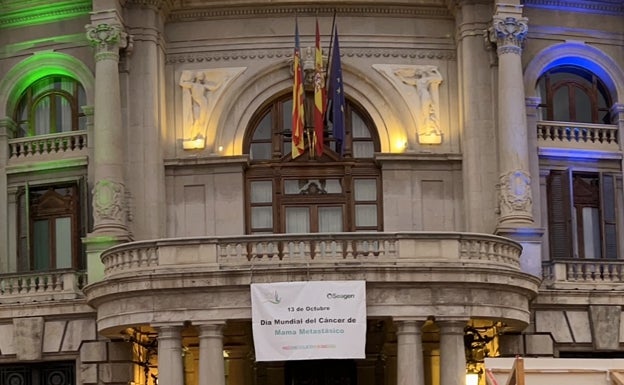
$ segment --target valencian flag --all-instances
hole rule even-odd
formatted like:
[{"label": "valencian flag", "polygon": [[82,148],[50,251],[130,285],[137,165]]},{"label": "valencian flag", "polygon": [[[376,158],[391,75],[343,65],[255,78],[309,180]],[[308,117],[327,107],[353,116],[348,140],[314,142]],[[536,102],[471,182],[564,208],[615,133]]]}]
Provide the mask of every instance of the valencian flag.
[{"label": "valencian flag", "polygon": [[296,20],[295,29],[295,44],[293,58],[293,70],[294,74],[292,116],[292,157],[293,159],[301,155],[304,151],[304,100],[303,77],[303,72],[301,60],[301,55],[299,37],[298,26]]},{"label": "valencian flag", "polygon": [[327,112],[332,125],[332,130],[333,136],[336,142],[336,151],[342,155],[344,151],[345,121],[344,112],[345,114],[345,101],[342,74],[339,44],[337,26],[334,31],[334,37],[331,58],[328,93],[328,108]]},{"label": "valencian flag", "polygon": [[323,136],[324,128],[324,112],[327,101],[326,102],[325,78],[324,80],[322,53],[320,42],[320,35],[318,21],[317,19],[316,22],[315,60],[314,85],[314,125],[315,151],[317,156],[322,156],[323,150],[323,144],[324,140]]}]

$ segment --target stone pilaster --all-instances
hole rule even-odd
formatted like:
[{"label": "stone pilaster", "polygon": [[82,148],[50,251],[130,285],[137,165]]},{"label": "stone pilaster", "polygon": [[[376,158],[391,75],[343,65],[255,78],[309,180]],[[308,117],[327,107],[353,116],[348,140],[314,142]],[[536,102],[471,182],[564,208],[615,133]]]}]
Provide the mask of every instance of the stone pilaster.
[{"label": "stone pilaster", "polygon": [[466,361],[464,343],[464,332],[465,322],[457,321],[444,321],[438,323],[440,330],[440,383],[444,385],[465,385]]},{"label": "stone pilaster", "polygon": [[162,142],[162,121],[164,114],[160,111],[165,104],[163,84],[165,85],[163,64],[165,60],[162,37],[162,24],[157,2],[148,2],[155,6],[150,6],[145,2],[134,1],[137,6],[126,9],[127,30],[132,36],[132,54],[125,57],[127,68],[131,68],[131,75],[125,72],[121,73],[123,85],[127,82],[128,120],[131,124],[131,129],[126,132],[128,147],[133,150],[127,152],[127,163],[132,166],[126,167],[127,187],[131,193],[131,226],[134,236],[138,239],[153,239],[162,237],[165,233],[165,184]]},{"label": "stone pilaster", "polygon": [[423,357],[422,334],[421,330],[423,323],[422,321],[408,320],[404,321],[395,321],[397,328],[397,373],[398,385],[424,385],[424,372]]},{"label": "stone pilaster", "polygon": [[181,332],[182,326],[174,325],[157,325],[158,335],[158,383],[161,385],[179,385],[184,383],[184,375],[182,351],[182,341]]},{"label": "stone pilaster", "polygon": [[225,385],[225,367],[223,353],[223,324],[201,324],[198,326],[199,330],[199,385]]},{"label": "stone pilaster", "polygon": [[459,73],[461,85],[461,106],[462,144],[464,204],[464,213],[466,224],[466,231],[475,232],[492,233],[496,225],[496,219],[494,213],[496,209],[496,193],[492,187],[497,183],[497,159],[496,148],[491,144],[496,136],[494,118],[491,107],[496,104],[492,93],[494,75],[488,50],[491,47],[484,44],[485,32],[491,20],[491,5],[465,1],[456,10],[456,23],[459,27],[457,32]]},{"label": "stone pilaster", "polygon": [[114,237],[122,241],[130,239],[127,224],[127,214],[126,189],[124,179],[125,149],[124,130],[122,126],[119,75],[118,69],[119,59],[119,50],[128,46],[128,37],[120,24],[110,23],[102,23],[95,25],[87,25],[87,38],[95,49],[95,99],[93,151],[94,184],[93,189],[93,212],[94,226],[92,236]]},{"label": "stone pilaster", "polygon": [[521,16],[521,6],[499,5],[493,20],[490,35],[492,41],[496,42],[499,66],[498,71],[498,125],[499,165],[499,204],[500,214],[498,227],[522,227],[533,224],[533,201],[529,163],[525,100],[521,59],[522,47],[528,31],[527,19]]},{"label": "stone pilaster", "polygon": [[[0,168],[4,171],[0,173],[0,218],[9,218],[8,211],[8,207],[7,176],[4,170],[7,163],[10,155],[9,150],[8,139],[12,138],[16,129],[15,122],[9,118],[0,119]],[[9,253],[9,227],[17,226],[17,223],[10,224],[6,219],[0,226],[0,271],[7,272],[11,272],[8,256],[13,254]]]}]

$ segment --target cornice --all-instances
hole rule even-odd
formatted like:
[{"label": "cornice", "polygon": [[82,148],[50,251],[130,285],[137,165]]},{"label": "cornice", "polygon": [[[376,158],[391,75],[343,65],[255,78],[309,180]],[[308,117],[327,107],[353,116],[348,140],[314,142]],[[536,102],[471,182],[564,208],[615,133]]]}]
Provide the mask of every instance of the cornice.
[{"label": "cornice", "polygon": [[[168,54],[166,58],[166,64],[216,62],[259,60],[288,59],[292,58],[292,48],[287,49],[243,50],[234,51],[203,52],[196,52]],[[341,56],[349,58],[384,58],[407,59],[451,60],[456,60],[456,52],[453,50],[434,50],[396,49],[341,49]]]},{"label": "cornice", "polygon": [[564,11],[579,12],[588,13],[607,14],[620,16],[624,15],[624,3],[620,0],[524,0],[523,3],[525,7],[549,9]]},{"label": "cornice", "polygon": [[87,15],[92,11],[91,0],[70,0],[58,1],[52,4],[48,1],[34,0],[27,0],[25,1],[0,1],[0,29],[18,27],[57,21],[80,16]]},{"label": "cornice", "polygon": [[336,6],[324,5],[289,5],[267,4],[258,4],[254,6],[249,5],[210,7],[212,8],[173,10],[169,16],[169,20],[174,22],[203,19],[260,17],[275,16],[292,16],[296,14],[300,16],[336,15],[384,16],[405,17],[440,18],[451,19],[452,15],[446,7],[440,6],[420,6],[416,7],[410,6],[368,5],[340,5]]}]

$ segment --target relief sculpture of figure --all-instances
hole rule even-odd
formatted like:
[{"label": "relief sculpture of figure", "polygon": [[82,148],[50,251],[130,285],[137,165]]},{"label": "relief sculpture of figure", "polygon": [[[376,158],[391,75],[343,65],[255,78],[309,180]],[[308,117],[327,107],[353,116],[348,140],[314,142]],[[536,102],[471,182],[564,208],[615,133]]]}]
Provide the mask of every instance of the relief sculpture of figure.
[{"label": "relief sculpture of figure", "polygon": [[183,97],[186,101],[185,105],[191,107],[185,113],[185,123],[192,127],[192,132],[196,135],[200,135],[206,127],[208,120],[208,106],[209,102],[208,93],[217,90],[228,77],[222,77],[217,81],[208,80],[204,71],[186,71],[181,75],[180,84],[184,91]]},{"label": "relief sculpture of figure", "polygon": [[419,119],[419,135],[423,135],[432,134],[441,135],[437,109],[439,100],[438,87],[442,81],[442,77],[436,66],[419,66],[417,67],[402,68],[395,70],[395,75],[399,77],[403,83],[414,86],[419,97],[420,104]]}]

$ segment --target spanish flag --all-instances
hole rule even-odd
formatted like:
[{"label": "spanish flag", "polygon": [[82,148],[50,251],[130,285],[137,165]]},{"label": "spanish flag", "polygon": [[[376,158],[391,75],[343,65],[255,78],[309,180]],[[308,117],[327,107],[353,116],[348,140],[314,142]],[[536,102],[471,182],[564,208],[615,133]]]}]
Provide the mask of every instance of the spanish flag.
[{"label": "spanish flag", "polygon": [[301,55],[299,37],[298,26],[296,20],[295,29],[295,45],[293,57],[294,62],[293,65],[294,79],[293,88],[292,121],[292,157],[293,159],[299,156],[303,153],[305,148],[304,141],[304,99],[303,76],[303,71],[301,63]]},{"label": "spanish flag", "polygon": [[320,42],[320,37],[318,21],[317,19],[316,24],[315,65],[314,82],[314,134],[316,155],[320,157],[323,154],[324,140],[323,136],[324,132],[324,111],[327,101],[325,85],[325,79],[323,71],[323,67],[322,52]]}]

